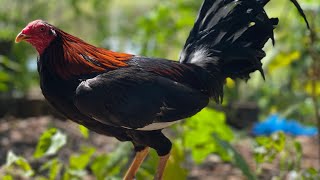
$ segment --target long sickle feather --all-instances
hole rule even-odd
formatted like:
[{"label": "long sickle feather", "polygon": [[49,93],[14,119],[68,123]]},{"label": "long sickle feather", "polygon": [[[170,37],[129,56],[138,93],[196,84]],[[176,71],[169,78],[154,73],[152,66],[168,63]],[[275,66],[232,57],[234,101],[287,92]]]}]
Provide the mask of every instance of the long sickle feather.
[{"label": "long sickle feather", "polygon": [[[308,29],[310,29],[309,23],[303,10],[300,5],[297,1],[298,0],[290,0],[295,6],[297,9],[299,13],[303,18],[305,22]],[[260,3],[264,6],[269,2],[271,1],[269,0],[259,0]]]},{"label": "long sickle feather", "polygon": [[309,30],[310,28],[310,26],[305,14],[299,3],[295,0],[290,0],[296,7],[300,15],[303,17],[306,24],[308,28]]}]

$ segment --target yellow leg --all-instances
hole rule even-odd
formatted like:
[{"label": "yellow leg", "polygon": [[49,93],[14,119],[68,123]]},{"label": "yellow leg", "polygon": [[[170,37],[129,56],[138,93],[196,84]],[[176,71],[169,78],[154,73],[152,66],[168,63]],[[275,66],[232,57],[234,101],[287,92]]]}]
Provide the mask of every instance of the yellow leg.
[{"label": "yellow leg", "polygon": [[147,147],[141,151],[137,152],[134,159],[125,175],[123,179],[124,180],[132,180],[134,179],[137,172],[140,166],[149,152],[149,147]]},{"label": "yellow leg", "polygon": [[154,180],[162,180],[163,174],[168,160],[170,156],[170,153],[166,154],[168,155],[160,156],[160,158],[159,163],[157,169],[156,174],[154,178]]}]

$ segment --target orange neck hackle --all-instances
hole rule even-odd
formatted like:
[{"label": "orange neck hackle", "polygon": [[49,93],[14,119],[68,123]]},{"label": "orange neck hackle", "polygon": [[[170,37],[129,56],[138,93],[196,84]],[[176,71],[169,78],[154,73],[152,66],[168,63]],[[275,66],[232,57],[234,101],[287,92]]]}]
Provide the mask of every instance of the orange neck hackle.
[{"label": "orange neck hackle", "polygon": [[62,46],[62,51],[63,55],[53,55],[58,52],[54,52],[52,55],[59,58],[50,58],[52,62],[50,62],[51,68],[53,68],[57,75],[58,75],[63,79],[69,79],[74,76],[83,75],[88,75],[94,73],[99,73],[104,72],[122,67],[128,66],[129,65],[125,62],[131,59],[134,55],[123,53],[115,52],[105,49],[96,47],[87,43],[82,40],[63,31],[58,29],[56,29],[58,36],[59,39],[60,37],[59,46]]}]

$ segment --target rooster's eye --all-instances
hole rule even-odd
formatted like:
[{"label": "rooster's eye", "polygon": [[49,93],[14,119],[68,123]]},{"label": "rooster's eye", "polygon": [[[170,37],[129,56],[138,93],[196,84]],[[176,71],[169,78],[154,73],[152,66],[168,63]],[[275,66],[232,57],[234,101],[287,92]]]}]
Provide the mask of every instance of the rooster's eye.
[{"label": "rooster's eye", "polygon": [[42,27],[41,26],[40,31],[44,31],[44,29],[46,28]]}]

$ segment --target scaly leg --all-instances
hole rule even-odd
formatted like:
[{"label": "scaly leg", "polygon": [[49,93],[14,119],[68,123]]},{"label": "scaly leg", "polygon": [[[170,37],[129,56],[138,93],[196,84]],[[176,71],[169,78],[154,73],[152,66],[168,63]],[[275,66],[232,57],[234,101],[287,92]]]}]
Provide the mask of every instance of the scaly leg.
[{"label": "scaly leg", "polygon": [[154,176],[154,180],[162,180],[163,174],[168,160],[170,156],[170,153],[167,154],[163,156],[160,156],[160,158],[156,173],[155,178]]},{"label": "scaly leg", "polygon": [[134,159],[125,175],[123,179],[124,180],[132,180],[134,179],[137,172],[140,166],[149,152],[149,147],[147,147],[141,151],[138,151],[136,154]]}]

